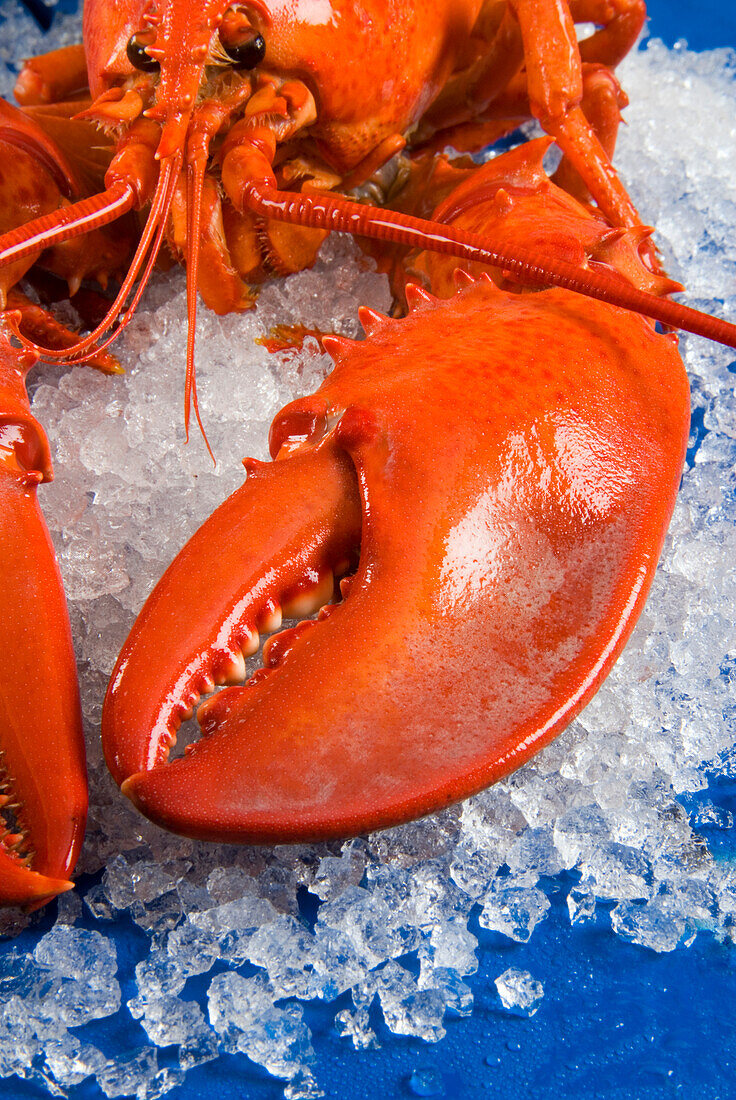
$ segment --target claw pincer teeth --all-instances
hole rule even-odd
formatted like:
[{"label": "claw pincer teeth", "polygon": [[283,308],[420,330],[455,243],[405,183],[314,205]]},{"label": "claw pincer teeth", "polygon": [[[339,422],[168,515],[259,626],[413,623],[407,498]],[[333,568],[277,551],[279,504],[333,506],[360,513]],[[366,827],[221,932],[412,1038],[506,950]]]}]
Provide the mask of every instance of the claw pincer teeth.
[{"label": "claw pincer teeth", "polygon": [[[261,635],[280,630],[284,616],[312,614],[334,595],[334,568],[349,562],[360,539],[361,510],[355,470],[347,455],[334,446],[295,453],[272,463],[247,462],[248,477],[243,487],[219,508],[171,566],[146,605],[122,653],[108,689],[103,720],[103,737],[107,761],[118,783],[126,782],[126,794],[139,785],[139,775],[166,764],[170,740],[185,713],[198,705],[197,716],[205,733],[234,693],[242,693],[245,680],[249,696],[268,676],[267,668],[247,679],[246,659],[258,651]],[[227,685],[209,699],[199,700],[220,684]],[[173,761],[165,767],[176,768],[180,762]],[[274,526],[274,515],[284,517]]]},{"label": "claw pincer teeth", "polygon": [[316,624],[311,620],[307,620],[281,632],[270,639],[264,647],[263,653],[264,669],[271,670],[278,668],[292,649],[296,641],[308,630]]},{"label": "claw pincer teeth", "polygon": [[226,665],[224,665],[220,674],[216,680],[219,685],[229,685],[240,683],[245,679],[246,673],[246,663],[244,654],[241,651],[236,654],[233,654]]},{"label": "claw pincer teeth", "polygon": [[288,619],[297,619],[304,618],[317,612],[322,606],[330,601],[334,592],[334,578],[331,570],[322,575],[305,579],[296,591],[284,600],[282,607],[282,615]]},{"label": "claw pincer teeth", "polygon": [[275,603],[265,611],[259,622],[259,628],[262,633],[270,634],[279,630],[281,626],[283,618],[283,608],[279,605]]}]

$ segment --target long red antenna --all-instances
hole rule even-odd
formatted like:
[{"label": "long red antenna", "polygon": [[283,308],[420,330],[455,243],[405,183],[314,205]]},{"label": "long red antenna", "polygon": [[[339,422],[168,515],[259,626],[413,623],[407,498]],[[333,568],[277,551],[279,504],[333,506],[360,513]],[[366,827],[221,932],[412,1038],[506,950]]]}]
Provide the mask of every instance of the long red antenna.
[{"label": "long red antenna", "polygon": [[395,242],[476,261],[509,271],[522,283],[538,287],[554,285],[642,314],[671,328],[682,329],[736,349],[736,325],[679,303],[637,289],[609,269],[593,263],[585,270],[561,260],[540,259],[538,255],[515,245],[513,254],[493,248],[481,235],[400,213],[353,202],[334,195],[303,194],[279,191],[264,180],[253,180],[243,187],[244,205],[265,217],[295,224]]},{"label": "long red antenna", "polygon": [[193,408],[199,428],[212,461],[216,461],[208,440],[200,414],[197,391],[194,353],[195,349],[199,260],[200,250],[201,212],[204,177],[206,168],[206,156],[202,159],[194,158],[187,166],[187,346],[185,392],[185,428],[187,442],[189,438],[190,408]]},{"label": "long red antenna", "polygon": [[137,201],[132,186],[118,181],[113,186],[100,193],[37,218],[0,236],[0,267],[6,266],[18,260],[58,243],[91,231],[115,220],[131,210]]},{"label": "long red antenna", "polygon": [[[162,226],[165,222],[178,169],[179,159],[162,164],[161,172],[145,227],[129,269],[114,301],[99,325],[90,333],[71,346],[61,349],[53,349],[36,345],[20,332],[15,333],[25,347],[46,359],[62,359],[72,362],[80,362],[106,348],[130,320],[150,275],[162,237]],[[125,302],[146,259],[154,235],[155,240],[139,287],[132,302],[120,324],[104,343],[96,344],[97,340],[109,330],[123,310]]]}]

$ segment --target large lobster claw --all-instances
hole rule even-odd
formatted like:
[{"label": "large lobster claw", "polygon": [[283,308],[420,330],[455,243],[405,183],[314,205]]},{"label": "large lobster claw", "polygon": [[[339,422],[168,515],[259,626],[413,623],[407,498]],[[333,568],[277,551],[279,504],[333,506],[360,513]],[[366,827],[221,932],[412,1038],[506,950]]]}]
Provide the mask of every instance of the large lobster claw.
[{"label": "large lobster claw", "polygon": [[[144,608],[113,673],[102,720],[106,760],[124,791],[147,816],[169,829],[212,841],[283,842],[344,836],[405,821],[472,794],[517,767],[564,728],[591,697],[618,656],[645,601],[675,499],[689,423],[688,386],[673,336],[658,335],[643,319],[557,289],[522,296],[498,290],[484,276],[444,303],[413,289],[409,317],[395,322],[364,311],[365,342],[331,341],[336,367],[317,394],[286,407],[272,427],[273,464],[249,464],[248,481],[209,520],[173,563]],[[302,588],[340,571],[359,544],[360,562],[341,603],[266,643],[263,669],[245,685],[223,690],[199,708],[203,736],[182,758],[166,762],[181,717],[212,686],[242,675],[241,647],[253,647],[253,632]]]},{"label": "large lobster claw", "polygon": [[48,443],[42,428],[31,414],[24,386],[25,374],[36,358],[12,348],[4,329],[0,327],[0,602],[2,641],[0,648],[0,854],[0,905],[38,905],[73,886],[69,880],[83,839],[87,805],[87,791],[84,746],[75,662],[63,589],[50,538],[36,499],[37,484],[52,477]]}]

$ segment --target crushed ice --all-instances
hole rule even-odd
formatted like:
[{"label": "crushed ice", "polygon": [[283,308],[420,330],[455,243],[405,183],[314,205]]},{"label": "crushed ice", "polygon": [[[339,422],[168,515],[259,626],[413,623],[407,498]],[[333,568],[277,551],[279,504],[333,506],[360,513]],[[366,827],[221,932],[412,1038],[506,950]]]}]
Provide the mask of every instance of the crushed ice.
[{"label": "crushed ice", "polygon": [[[387,309],[388,290],[347,241],[329,242],[316,269],[265,289],[254,314],[222,318],[200,311],[197,348],[202,412],[219,463],[214,470],[198,437],[183,447],[182,409],[185,297],[181,272],[155,281],[117,349],[128,373],[108,380],[85,368],[51,371],[36,378],[34,410],[53,440],[56,480],[40,494],[62,565],[77,645],[89,746],[92,810],[80,872],[103,872],[83,897],[86,928],[76,926],[82,912],[78,894],[60,899],[57,924],[27,952],[7,943],[0,964],[0,1076],[25,1076],[56,1096],[93,1074],[107,1097],[158,1098],[181,1082],[187,1069],[236,1051],[287,1082],[287,1097],[320,1096],[319,1069],[300,1001],[316,998],[328,1003],[350,990],[352,1005],[336,1014],[335,1027],[358,1051],[378,1045],[369,1010],[376,1002],[390,1031],[435,1042],[443,1038],[448,1016],[471,1013],[477,941],[467,924],[472,909],[484,926],[523,944],[547,916],[549,883],[563,871],[578,872],[567,902],[573,925],[609,912],[613,933],[659,952],[689,944],[698,932],[736,939],[736,871],[713,859],[696,825],[729,825],[707,801],[692,821],[675,796],[705,789],[707,772],[727,769],[736,735],[734,658],[736,409],[732,352],[695,339],[682,339],[697,412],[707,430],[687,471],[660,569],[641,623],[605,686],[571,729],[508,781],[436,817],[341,845],[238,849],[199,844],[167,835],[137,816],[107,778],[97,738],[106,678],[137,610],[176,549],[242,478],[241,456],[264,456],[268,425],[279,406],[316,386],[329,365],[312,347],[299,356],[270,357],[253,340],[276,322],[296,322],[356,334],[356,302]],[[691,54],[652,42],[621,67],[631,101],[616,160],[645,218],[655,224],[670,274],[687,284],[691,303],[734,318],[736,194],[736,90],[733,53]],[[149,1043],[112,1059],[76,1033],[86,1022],[120,1012],[140,1021]],[[135,966],[135,994],[122,1007],[112,926],[124,913],[150,936],[150,946]],[[511,969],[496,979],[501,1001],[509,1011],[535,1012],[544,991],[531,975]],[[44,48],[26,13],[12,11],[14,58]],[[321,903],[313,926],[302,921],[297,896],[305,887]],[[204,1009],[192,997],[187,982],[214,969]],[[0,928],[9,938],[31,919],[4,912]],[[178,1066],[159,1067],[158,1048],[177,1049]],[[64,40],[78,33],[73,17],[61,19]]]},{"label": "crushed ice", "polygon": [[509,968],[494,980],[502,1006],[507,1012],[524,1017],[531,1017],[536,1013],[544,994],[543,985],[528,972],[514,968]]}]

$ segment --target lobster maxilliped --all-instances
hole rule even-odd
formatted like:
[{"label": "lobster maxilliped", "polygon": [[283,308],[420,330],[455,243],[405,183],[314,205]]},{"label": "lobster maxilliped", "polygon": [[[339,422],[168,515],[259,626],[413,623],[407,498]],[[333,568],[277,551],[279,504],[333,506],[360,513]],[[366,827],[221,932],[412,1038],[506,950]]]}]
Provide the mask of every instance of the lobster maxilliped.
[{"label": "lobster maxilliped", "polygon": [[[599,686],[626,641],[646,598],[677,491],[689,424],[688,386],[673,336],[660,335],[642,317],[556,289],[526,293],[498,270],[494,277],[462,275],[452,297],[440,299],[409,283],[409,315],[397,321],[364,310],[365,341],[325,338],[336,367],[317,393],[286,406],[271,428],[272,464],[246,460],[247,481],[198,532],[165,574],[140,615],[111,678],[102,722],[107,763],[125,792],[144,813],[168,828],[208,840],[279,842],[343,836],[404,821],[466,796],[516,768],[564,728]],[[618,233],[549,183],[540,164],[546,143],[534,143],[475,170],[456,170],[443,215],[460,227],[481,224],[511,239],[536,224],[550,254],[568,256],[581,249],[631,279],[653,279],[637,258],[636,233]],[[198,706],[202,737],[179,759],[167,761],[181,721],[214,687],[244,679],[244,658],[257,648],[259,631],[272,631],[302,603],[301,613],[323,605],[318,617],[274,635],[264,646],[263,667],[240,686],[227,687]],[[447,294],[448,261],[420,255],[412,266],[430,269],[436,287]],[[342,601],[332,602],[334,578],[341,576]]]}]

